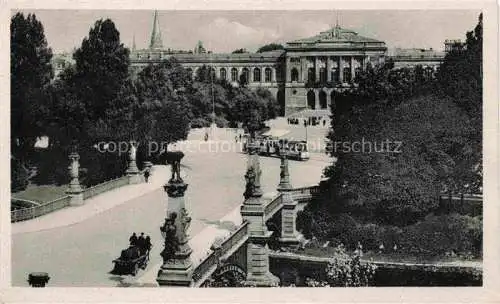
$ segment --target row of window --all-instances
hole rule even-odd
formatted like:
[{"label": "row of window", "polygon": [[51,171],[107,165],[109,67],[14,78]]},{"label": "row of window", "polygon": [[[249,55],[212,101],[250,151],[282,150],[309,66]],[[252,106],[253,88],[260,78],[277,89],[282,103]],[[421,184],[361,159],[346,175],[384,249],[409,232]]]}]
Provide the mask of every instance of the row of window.
[{"label": "row of window", "polygon": [[[327,81],[327,69],[323,67],[319,69],[319,79],[316,79],[316,72],[315,68],[309,68],[307,71],[307,82],[314,82],[318,81],[323,83]],[[350,68],[344,68],[342,74],[344,82],[349,82],[353,80],[356,74],[361,73],[361,68],[359,67],[355,69],[355,72],[353,76]],[[331,82],[339,82],[340,78],[339,69],[333,67],[330,72],[331,74]],[[297,68],[292,68],[291,73],[291,81],[299,82],[299,73]]]},{"label": "row of window", "polygon": [[[232,83],[240,80],[238,77],[238,68],[231,68],[230,73],[230,79],[228,77],[226,68],[220,68],[219,73],[219,78],[225,80],[230,80]],[[260,68],[253,68],[253,75],[252,82],[261,82],[262,73]],[[272,82],[272,68],[264,68],[264,82]],[[242,69],[242,77],[249,81],[250,79],[250,70],[246,67]],[[187,68],[188,72],[193,73],[193,71],[191,68]],[[215,69],[212,68],[212,72],[215,77]]]}]

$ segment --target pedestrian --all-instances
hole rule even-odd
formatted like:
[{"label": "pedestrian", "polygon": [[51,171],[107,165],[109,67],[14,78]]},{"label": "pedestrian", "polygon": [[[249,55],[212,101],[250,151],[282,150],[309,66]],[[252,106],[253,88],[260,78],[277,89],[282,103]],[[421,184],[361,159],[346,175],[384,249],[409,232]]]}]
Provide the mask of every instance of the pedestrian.
[{"label": "pedestrian", "polygon": [[137,243],[138,239],[136,234],[135,231],[129,239],[129,242],[131,246],[135,246]]},{"label": "pedestrian", "polygon": [[237,144],[238,140],[238,136],[235,136],[235,141]]},{"label": "pedestrian", "polygon": [[149,179],[150,173],[150,172],[149,168],[146,168],[145,172],[144,173],[145,181],[147,184]]},{"label": "pedestrian", "polygon": [[242,139],[242,134],[240,132],[239,137],[240,143]]},{"label": "pedestrian", "polygon": [[327,125],[326,124],[326,120],[323,120],[323,126]]},{"label": "pedestrian", "polygon": [[208,139],[208,133],[205,133],[204,140],[207,141]]}]

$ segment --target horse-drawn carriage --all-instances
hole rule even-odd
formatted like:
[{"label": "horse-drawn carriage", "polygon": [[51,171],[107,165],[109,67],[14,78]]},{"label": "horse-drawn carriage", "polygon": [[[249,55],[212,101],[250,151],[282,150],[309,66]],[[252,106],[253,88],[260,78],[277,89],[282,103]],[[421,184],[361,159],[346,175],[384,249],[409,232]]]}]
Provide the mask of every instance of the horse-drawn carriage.
[{"label": "horse-drawn carriage", "polygon": [[130,246],[129,248],[122,250],[120,257],[114,260],[113,259],[114,266],[113,270],[109,273],[116,275],[131,275],[135,276],[138,272],[139,269],[145,269],[149,261],[149,251],[143,250],[138,246]]}]

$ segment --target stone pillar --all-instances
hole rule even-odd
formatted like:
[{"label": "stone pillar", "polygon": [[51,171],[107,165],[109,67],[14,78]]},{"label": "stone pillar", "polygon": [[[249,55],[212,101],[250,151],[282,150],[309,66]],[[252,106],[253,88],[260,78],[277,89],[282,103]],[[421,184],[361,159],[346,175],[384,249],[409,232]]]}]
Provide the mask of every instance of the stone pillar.
[{"label": "stone pillar", "polygon": [[261,172],[259,166],[259,158],[257,154],[257,149],[251,147],[249,151],[249,155],[247,172],[245,176],[247,182],[246,189],[244,194],[245,200],[241,209],[241,213],[243,220],[249,222],[249,235],[247,247],[247,276],[245,284],[249,286],[265,287],[278,286],[280,280],[269,271],[269,250],[267,244],[272,232],[268,231],[265,222],[265,206],[260,198],[263,194],[260,188],[260,176]]},{"label": "stone pillar", "polygon": [[330,111],[332,99],[331,101],[331,94],[332,90],[330,90],[327,92],[326,99],[327,105],[327,109]]},{"label": "stone pillar", "polygon": [[290,182],[288,166],[288,160],[286,154],[286,144],[285,142],[283,154],[281,152],[280,181],[277,190],[282,194],[283,206],[281,212],[281,234],[280,241],[284,246],[297,245],[300,241],[301,237],[300,233],[296,231],[297,202],[293,200],[290,191],[292,187]]},{"label": "stone pillar", "polygon": [[184,182],[180,176],[180,161],[184,155],[182,152],[168,152],[167,157],[170,161],[172,168],[172,177],[164,187],[168,196],[167,217],[164,224],[160,229],[165,240],[165,247],[161,254],[163,260],[163,264],[158,272],[157,281],[160,286],[183,286],[187,287],[191,285],[193,268],[190,256],[192,252],[188,242],[189,238],[187,231],[189,228],[191,220],[186,209],[184,195],[188,185]]},{"label": "stone pillar", "polygon": [[308,60],[305,56],[301,58],[301,66],[302,82],[305,83],[308,81]]},{"label": "stone pillar", "polygon": [[136,164],[136,152],[137,150],[135,141],[130,141],[129,158],[129,160],[128,167],[126,172],[129,179],[129,184],[135,184],[140,183],[141,179],[140,176],[139,171]]},{"label": "stone pillar", "polygon": [[286,59],[286,82],[290,83],[291,81],[291,66],[290,57],[287,56]]},{"label": "stone pillar", "polygon": [[68,168],[71,179],[69,187],[66,192],[70,197],[70,205],[74,206],[78,206],[84,204],[83,195],[83,190],[79,182],[79,156],[77,152],[73,152],[68,156],[71,162]]},{"label": "stone pillar", "polygon": [[271,70],[272,74],[271,72],[271,82],[277,82],[276,75],[276,68],[272,67]]},{"label": "stone pillar", "polygon": [[315,109],[320,109],[319,93],[319,89],[314,89],[315,97]]},{"label": "stone pillar", "polygon": [[327,59],[326,67],[327,73],[327,82],[331,82],[332,80],[331,74],[332,66],[332,60],[330,56],[328,56]]},{"label": "stone pillar", "polygon": [[319,82],[320,79],[319,74],[320,76],[319,69],[320,71],[319,64],[319,59],[318,57],[314,57],[314,61],[315,77],[315,82]]},{"label": "stone pillar", "polygon": [[343,84],[344,80],[343,79],[343,63],[342,56],[339,56],[338,59],[338,67],[339,79],[339,83],[342,84]]},{"label": "stone pillar", "polygon": [[351,56],[350,61],[351,77],[351,81],[353,82],[355,78],[355,73],[354,60],[354,56]]}]

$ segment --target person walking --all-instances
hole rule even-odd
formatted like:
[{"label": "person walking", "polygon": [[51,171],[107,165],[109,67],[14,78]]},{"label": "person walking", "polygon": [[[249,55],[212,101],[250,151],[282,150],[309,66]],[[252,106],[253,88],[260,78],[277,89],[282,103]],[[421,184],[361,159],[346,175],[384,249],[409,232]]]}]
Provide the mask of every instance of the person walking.
[{"label": "person walking", "polygon": [[146,235],[145,242],[145,248],[146,252],[148,255],[148,260],[149,258],[149,254],[152,247],[152,245],[151,240],[149,234],[147,237]]},{"label": "person walking", "polygon": [[145,181],[147,184],[150,176],[150,172],[149,168],[147,168],[144,173]]}]

